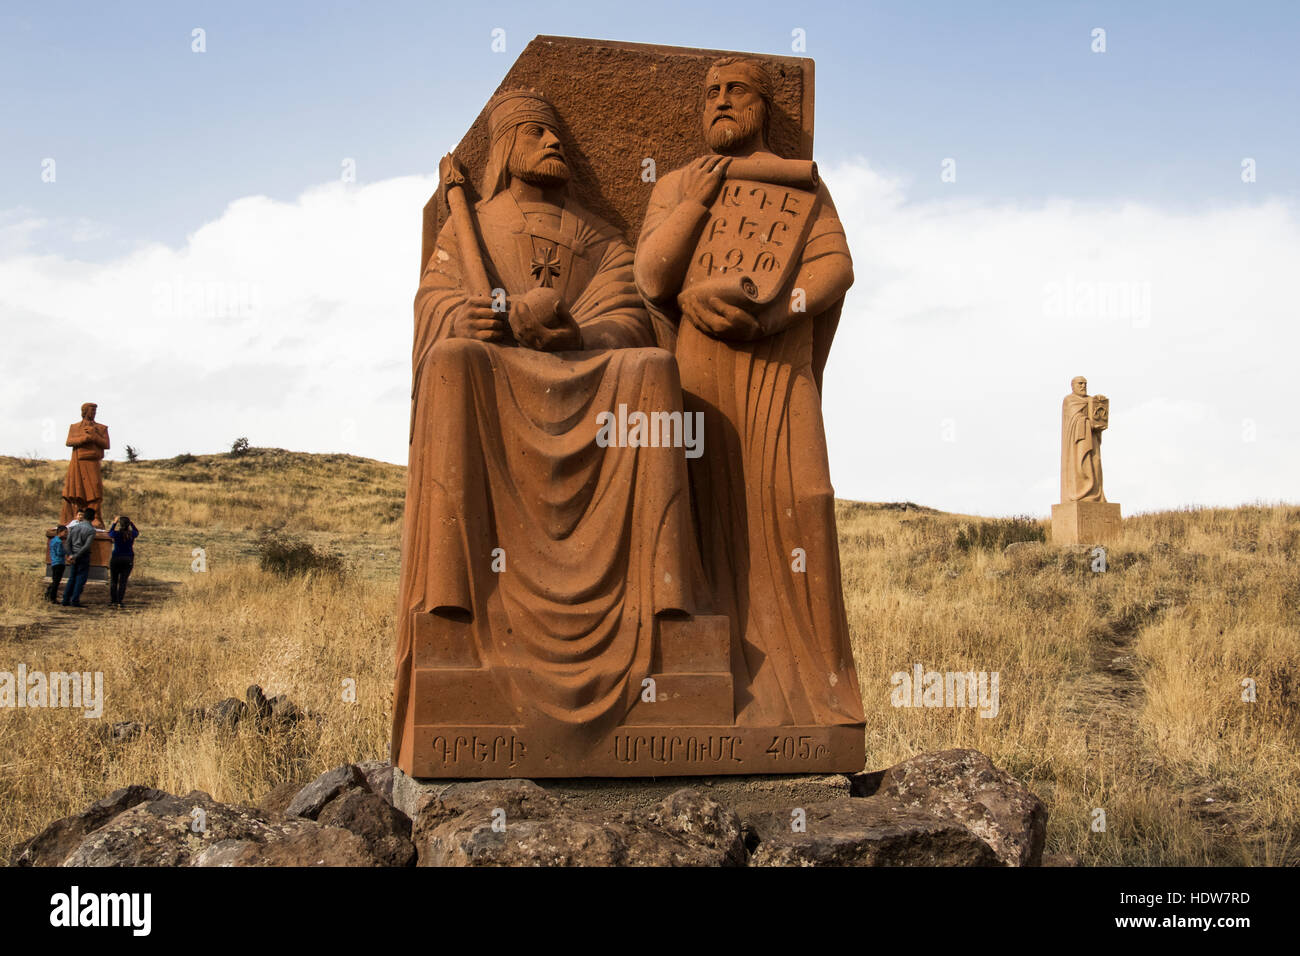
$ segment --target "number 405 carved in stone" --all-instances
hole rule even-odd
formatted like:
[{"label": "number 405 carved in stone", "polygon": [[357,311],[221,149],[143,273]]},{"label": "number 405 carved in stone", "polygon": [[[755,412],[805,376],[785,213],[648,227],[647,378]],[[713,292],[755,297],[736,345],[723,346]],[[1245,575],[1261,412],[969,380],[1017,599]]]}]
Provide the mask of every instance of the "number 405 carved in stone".
[{"label": "number 405 carved in stone", "polygon": [[774,759],[778,758],[793,759],[797,758],[805,760],[826,755],[828,749],[822,744],[816,744],[813,737],[806,735],[795,736],[789,735],[784,736],[776,735],[765,753]]}]

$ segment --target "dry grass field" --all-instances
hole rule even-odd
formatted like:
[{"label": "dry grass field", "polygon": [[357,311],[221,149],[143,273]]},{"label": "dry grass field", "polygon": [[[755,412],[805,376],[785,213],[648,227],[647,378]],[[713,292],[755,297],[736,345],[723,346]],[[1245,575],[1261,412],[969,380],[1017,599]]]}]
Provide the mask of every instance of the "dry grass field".
[{"label": "dry grass field", "polygon": [[[843,502],[839,514],[845,590],[866,711],[868,766],[878,769],[922,750],[973,746],[1028,783],[1049,806],[1048,853],[1072,855],[1085,865],[1300,864],[1300,609],[1300,508],[1268,507],[1170,512],[1126,518],[1124,539],[1109,549],[1107,571],[1096,573],[1089,554],[1031,541],[1045,526],[1027,520],[982,520],[902,506]],[[246,456],[112,463],[105,481],[108,514],[128,513],[142,530],[126,609],[107,608],[106,584],[89,584],[83,610],[55,608],[40,601],[41,530],[54,519],[65,463],[0,458],[0,671],[102,671],[107,702],[100,720],[65,709],[0,711],[0,850],[119,786],[138,782],[181,793],[199,787],[219,800],[252,802],[281,782],[306,779],[341,762],[385,756],[404,468],[361,459],[254,449]],[[893,707],[891,676],[918,663],[927,670],[998,672],[1000,710],[988,719],[969,709]],[[194,719],[193,711],[257,683],[270,695],[283,693],[316,717],[287,733],[229,731]],[[344,555],[346,573],[283,577],[259,568],[258,539],[269,528]],[[108,728],[120,721],[142,722],[145,733],[117,743]],[[192,571],[195,548],[204,548],[207,571]],[[1255,702],[1241,699],[1246,678],[1254,680]],[[348,678],[356,683],[355,702],[343,699]],[[1093,829],[1097,809],[1105,812],[1105,830]]]}]

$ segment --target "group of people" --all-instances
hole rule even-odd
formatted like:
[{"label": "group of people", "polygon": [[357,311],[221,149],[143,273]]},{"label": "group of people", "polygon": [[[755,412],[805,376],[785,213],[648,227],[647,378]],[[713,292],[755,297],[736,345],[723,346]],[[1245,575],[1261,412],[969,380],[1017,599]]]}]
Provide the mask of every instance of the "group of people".
[{"label": "group of people", "polygon": [[[98,530],[94,524],[95,509],[89,507],[76,510],[74,520],[67,525],[59,524],[49,542],[49,554],[51,582],[46,592],[46,599],[52,603],[59,603],[59,587],[67,569],[68,579],[63,591],[61,605],[67,607],[82,607],[80,598],[90,572],[92,543]],[[110,578],[110,606],[123,607],[127,582],[133,568],[134,558],[134,542],[139,532],[128,516],[116,516],[107,534],[112,541],[112,553],[109,564]]]}]

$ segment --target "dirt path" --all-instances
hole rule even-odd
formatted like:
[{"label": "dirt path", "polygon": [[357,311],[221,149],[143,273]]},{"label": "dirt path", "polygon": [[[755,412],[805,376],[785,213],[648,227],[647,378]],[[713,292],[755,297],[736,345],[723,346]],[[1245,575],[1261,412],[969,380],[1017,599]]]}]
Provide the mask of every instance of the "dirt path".
[{"label": "dirt path", "polygon": [[1078,684],[1076,690],[1079,711],[1086,719],[1089,752],[1101,755],[1136,751],[1138,742],[1136,720],[1143,703],[1144,693],[1135,646],[1141,627],[1135,623],[1110,624],[1106,634],[1095,643],[1092,651],[1091,670]]}]

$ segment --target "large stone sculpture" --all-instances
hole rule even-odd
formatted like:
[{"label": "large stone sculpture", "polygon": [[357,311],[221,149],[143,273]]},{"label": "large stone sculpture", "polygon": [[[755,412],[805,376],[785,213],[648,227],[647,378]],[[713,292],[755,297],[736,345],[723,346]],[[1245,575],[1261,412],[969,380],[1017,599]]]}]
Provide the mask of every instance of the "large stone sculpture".
[{"label": "large stone sculpture", "polygon": [[[815,390],[791,381],[768,394],[795,443],[814,439],[803,427],[810,410],[816,415],[812,469],[788,455],[801,494],[776,481],[763,503],[722,501],[731,536],[754,561],[806,562],[808,570],[770,579],[784,590],[760,612],[764,629],[747,638],[731,578],[720,593],[702,565],[692,511],[688,462],[723,455],[718,468],[749,466],[721,433],[699,441],[696,416],[685,411],[674,346],[680,317],[638,295],[631,244],[651,194],[644,150],[668,168],[688,160],[698,117],[680,109],[717,53],[540,37],[525,50],[498,92],[440,171],[439,189],[426,208],[421,280],[416,299],[411,439],[399,609],[392,759],[413,777],[623,776],[857,770],[863,763],[862,717],[843,618],[830,491]],[[786,210],[816,177],[811,162],[811,62],[774,57],[781,83],[772,92],[772,134],[804,160],[789,167],[774,154],[756,157],[753,178],[794,176]],[[785,296],[794,281],[809,287],[814,316],[835,313],[849,259],[844,251],[833,289],[801,271],[759,276],[760,295]],[[830,199],[814,184],[788,238],[792,248],[833,256],[824,216]],[[756,513],[763,507],[792,509],[787,523]],[[789,624],[797,630],[783,646],[776,629]],[[694,507],[700,516],[719,506],[711,499]]]},{"label": "large stone sculpture", "polygon": [[1109,422],[1109,400],[1103,395],[1087,395],[1087,379],[1077,375],[1071,382],[1071,393],[1064,398],[1062,407],[1061,504],[1052,506],[1053,540],[1059,544],[1091,544],[1111,540],[1118,535],[1121,521],[1120,505],[1107,502],[1104,494],[1101,458],[1101,437]]},{"label": "large stone sculpture", "polygon": [[849,251],[829,193],[809,161],[779,158],[768,148],[766,133],[773,83],[760,62],[732,56],[713,63],[704,78],[703,128],[710,153],[662,178],[654,189],[636,253],[637,284],[652,309],[679,327],[676,349],[688,411],[704,415],[706,454],[689,465],[701,551],[716,608],[731,619],[731,661],[737,680],[737,722],[744,724],[858,725],[863,718],[842,593],[834,504],[820,402],[822,373],[845,293],[854,279]]},{"label": "large stone sculpture", "polygon": [[95,420],[97,406],[94,402],[81,405],[82,420],[70,425],[66,445],[73,450],[62,493],[63,500],[60,523],[67,524],[78,510],[90,507],[95,510],[94,525],[103,528],[102,511],[103,488],[101,465],[105,451],[110,448],[108,428]]}]

